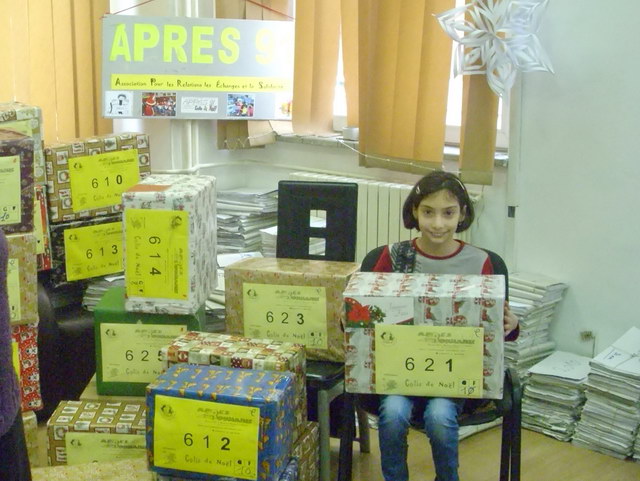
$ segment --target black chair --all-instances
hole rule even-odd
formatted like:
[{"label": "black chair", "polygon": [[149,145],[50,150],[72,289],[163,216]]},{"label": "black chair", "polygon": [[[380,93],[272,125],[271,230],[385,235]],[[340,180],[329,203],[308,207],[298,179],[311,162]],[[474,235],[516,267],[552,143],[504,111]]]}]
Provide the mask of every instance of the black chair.
[{"label": "black chair", "polygon": [[[502,428],[500,474],[500,481],[520,481],[521,451],[521,410],[522,388],[518,374],[514,369],[508,368],[505,372],[503,388],[503,398],[498,400],[471,399],[466,402],[458,421],[460,427],[483,424],[502,418]],[[361,409],[374,415],[378,415],[379,399],[378,395],[357,395],[356,403]],[[384,246],[380,246],[369,252],[362,261],[361,271],[370,272],[374,269],[376,260],[379,258]]]},{"label": "black chair", "polygon": [[[357,183],[328,182],[280,181],[278,192],[278,232],[276,252],[277,258],[288,258],[355,262],[357,220]],[[330,481],[330,458],[329,435],[340,437],[340,450],[337,480],[342,481],[351,481],[352,453],[352,444],[355,438],[355,422],[356,412],[354,395],[344,392],[344,363],[309,360],[307,364],[307,381],[309,418],[319,422],[320,442],[320,481]],[[363,412],[358,417],[361,425],[359,442],[361,452],[369,452],[368,425],[363,431],[362,424],[367,418]],[[309,248],[311,238],[323,238],[325,242],[325,255],[310,254]],[[324,211],[326,215],[326,227],[310,227],[310,216],[313,211]]]}]

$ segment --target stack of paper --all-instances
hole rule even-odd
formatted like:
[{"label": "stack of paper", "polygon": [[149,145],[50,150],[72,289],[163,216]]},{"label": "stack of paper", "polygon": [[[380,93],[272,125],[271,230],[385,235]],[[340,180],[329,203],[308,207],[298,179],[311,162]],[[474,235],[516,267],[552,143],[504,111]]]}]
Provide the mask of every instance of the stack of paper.
[{"label": "stack of paper", "polygon": [[640,329],[633,327],[591,361],[591,368],[586,385],[586,396],[587,400],[573,438],[574,444],[617,457],[624,458],[633,455],[634,443],[640,423]]},{"label": "stack of paper", "polygon": [[634,447],[634,451],[633,458],[638,461],[640,461],[640,431],[639,429],[637,436],[636,434],[636,439]]},{"label": "stack of paper", "polygon": [[528,369],[553,352],[555,348],[555,344],[550,335],[550,325],[555,315],[556,309],[562,298],[567,285],[554,279],[542,275],[522,272],[509,275],[509,304],[513,313],[518,316],[520,325],[520,335],[516,341],[505,343],[505,365],[517,370],[520,377],[524,377]]},{"label": "stack of paper", "polygon": [[217,249],[218,253],[225,253],[244,252],[260,250],[261,239],[259,230],[277,224],[277,190],[266,188],[250,188],[244,187],[231,190],[220,191],[217,195],[217,217],[218,235],[217,240],[218,244]]},{"label": "stack of paper", "polygon": [[585,400],[584,387],[589,371],[590,358],[560,351],[556,351],[552,354],[529,369],[526,381],[522,403],[522,423],[523,427],[548,435],[563,441],[569,441],[573,434],[577,420]]},{"label": "stack of paper", "polygon": [[125,286],[125,279],[124,275],[113,275],[102,277],[94,278],[90,280],[85,290],[82,300],[82,305],[85,310],[92,312],[106,291],[112,287],[117,286]]},{"label": "stack of paper", "polygon": [[[260,229],[262,253],[265,257],[276,257],[277,243],[277,225],[264,229]],[[316,255],[324,255],[326,243],[324,238],[311,238],[309,244],[309,254]],[[326,219],[313,216],[310,219],[310,227],[317,227],[324,228],[326,225]]]}]

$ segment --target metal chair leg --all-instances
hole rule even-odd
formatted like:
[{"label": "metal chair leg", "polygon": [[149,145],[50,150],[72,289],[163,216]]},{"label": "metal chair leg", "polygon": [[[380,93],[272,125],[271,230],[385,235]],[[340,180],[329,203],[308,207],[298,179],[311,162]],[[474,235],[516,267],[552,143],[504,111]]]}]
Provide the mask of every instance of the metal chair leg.
[{"label": "metal chair leg", "polygon": [[367,412],[363,410],[363,409],[356,405],[356,413],[358,421],[358,439],[361,453],[370,453],[370,439],[369,420]]}]

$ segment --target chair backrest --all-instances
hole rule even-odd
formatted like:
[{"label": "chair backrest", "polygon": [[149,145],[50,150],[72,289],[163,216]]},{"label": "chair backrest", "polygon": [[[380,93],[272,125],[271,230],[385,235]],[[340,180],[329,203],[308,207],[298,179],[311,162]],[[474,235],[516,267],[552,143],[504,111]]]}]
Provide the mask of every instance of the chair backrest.
[{"label": "chair backrest", "polygon": [[[357,226],[357,201],[358,189],[356,183],[289,181],[280,181],[278,192],[278,232],[276,254],[277,258],[291,258],[355,262]],[[325,255],[310,254],[309,247],[311,238],[323,238],[325,242]],[[326,211],[326,227],[311,227],[310,222],[312,211]]]}]

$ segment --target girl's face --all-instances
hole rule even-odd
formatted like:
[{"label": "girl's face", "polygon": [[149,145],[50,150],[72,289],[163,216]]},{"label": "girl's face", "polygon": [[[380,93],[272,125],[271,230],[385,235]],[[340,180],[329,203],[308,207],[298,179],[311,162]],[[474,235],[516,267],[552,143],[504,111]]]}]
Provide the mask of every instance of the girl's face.
[{"label": "girl's face", "polygon": [[438,256],[444,256],[452,254],[456,251],[459,245],[453,238],[458,225],[464,218],[464,214],[455,195],[445,188],[423,197],[418,207],[413,209],[413,214],[418,223],[421,234],[418,245],[425,253]]}]

